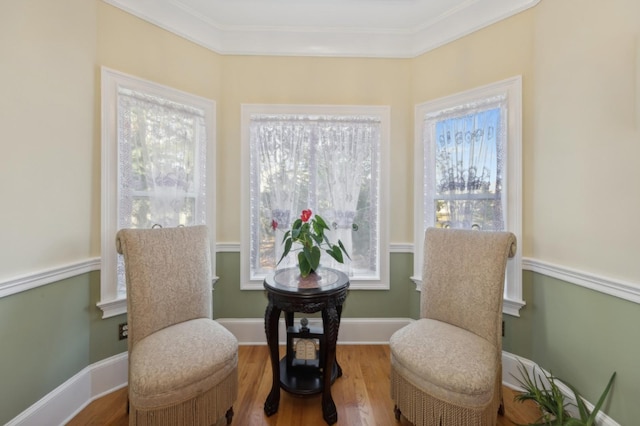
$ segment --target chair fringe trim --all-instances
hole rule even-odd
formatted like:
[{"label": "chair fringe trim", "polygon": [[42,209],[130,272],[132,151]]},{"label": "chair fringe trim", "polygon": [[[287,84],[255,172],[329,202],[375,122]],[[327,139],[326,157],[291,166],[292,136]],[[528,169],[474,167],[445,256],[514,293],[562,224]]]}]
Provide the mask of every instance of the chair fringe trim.
[{"label": "chair fringe trim", "polygon": [[446,426],[451,425],[496,426],[498,411],[501,401],[500,391],[495,390],[492,400],[484,407],[469,407],[459,406],[449,402],[441,400],[425,393],[396,372],[392,366],[391,373],[391,396],[396,405],[407,419],[416,426]]},{"label": "chair fringe trim", "polygon": [[132,402],[130,406],[129,421],[129,426],[172,426],[181,425],[206,426],[215,425],[227,412],[232,406],[238,396],[238,373],[236,366],[226,378],[213,388],[186,401],[174,405],[149,409],[138,409]]}]

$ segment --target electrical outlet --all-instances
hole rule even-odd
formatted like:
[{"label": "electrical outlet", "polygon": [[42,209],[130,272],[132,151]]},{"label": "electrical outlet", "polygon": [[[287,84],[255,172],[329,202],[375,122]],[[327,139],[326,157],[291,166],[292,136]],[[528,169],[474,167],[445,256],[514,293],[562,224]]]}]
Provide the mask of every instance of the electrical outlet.
[{"label": "electrical outlet", "polygon": [[128,325],[127,323],[123,323],[118,325],[118,334],[119,340],[123,340],[128,338]]}]

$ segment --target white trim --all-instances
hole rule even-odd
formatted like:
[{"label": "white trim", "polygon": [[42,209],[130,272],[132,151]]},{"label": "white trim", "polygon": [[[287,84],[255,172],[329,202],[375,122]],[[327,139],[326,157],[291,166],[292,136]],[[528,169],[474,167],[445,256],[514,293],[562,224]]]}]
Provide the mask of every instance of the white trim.
[{"label": "white trim", "polygon": [[296,26],[280,27],[249,25],[222,25],[194,10],[181,2],[173,0],[153,1],[123,0],[102,0],[142,19],[220,54],[249,55],[308,56],[412,58],[448,43],[535,6],[540,0],[467,1],[438,16],[428,17],[426,23],[410,28],[322,28],[307,26]]},{"label": "white trim", "polygon": [[[534,272],[629,301],[640,304],[640,283],[634,283],[627,281],[617,280],[531,258],[523,258],[523,270],[528,270]],[[86,260],[45,270],[31,274],[27,274],[0,282],[0,298],[8,296],[94,271],[100,270],[100,258],[91,258]],[[99,306],[103,311],[103,319],[126,312],[126,299],[121,299],[116,301],[106,302],[99,302]],[[390,253],[412,253],[413,245],[409,243],[390,244]],[[509,313],[509,309],[517,309],[524,306],[522,301],[505,299],[503,312],[517,316],[514,311]],[[236,243],[217,244],[217,252],[240,252],[240,245]],[[419,291],[419,280],[415,277],[410,277],[416,284],[416,290]]]},{"label": "white trim", "polygon": [[128,358],[125,352],[95,363],[85,368],[56,388],[9,422],[5,426],[56,425],[64,425],[75,416],[91,402],[105,395],[123,387],[127,385]]},{"label": "white trim", "polygon": [[[486,102],[496,103],[498,98],[504,98],[505,105],[500,106],[502,114],[506,114],[507,126],[507,142],[504,148],[507,156],[505,163],[506,182],[503,183],[504,187],[505,229],[515,234],[519,245],[522,246],[522,85],[522,76],[517,76],[415,105],[414,130],[414,205],[425,206],[425,183],[435,176],[425,176],[425,148],[430,148],[429,143],[425,144],[424,135],[425,119],[432,114],[447,111],[455,111],[462,115],[465,109],[457,110],[471,103]],[[519,317],[519,307],[525,306],[522,297],[522,255],[520,249],[513,258],[508,259],[507,263],[505,289],[505,312]],[[415,245],[413,280],[418,284],[421,280],[423,259],[423,246],[425,222],[434,227],[435,213],[431,212],[431,217],[425,217],[425,209],[419,207],[414,215],[414,241],[422,243]],[[432,164],[436,163],[431,154]]]},{"label": "white trim", "polygon": [[[522,390],[516,379],[520,377],[520,373],[518,369],[519,364],[522,363],[531,378],[534,374],[539,377],[545,385],[547,381],[540,375],[544,372],[548,374],[545,370],[532,361],[504,351],[502,353],[502,381],[503,385],[517,391]],[[569,404],[568,411],[575,417],[579,417],[576,406],[576,401],[573,393],[568,386],[558,380],[554,380]],[[620,426],[618,423],[601,411],[596,417],[597,424],[601,426]],[[583,399],[589,411],[593,411],[593,404]]]},{"label": "white trim", "polygon": [[102,318],[103,319],[109,318],[115,316],[127,313],[127,302],[126,298],[112,300],[102,301],[102,300],[97,303],[97,307],[101,309],[103,313]]},{"label": "white trim", "polygon": [[216,252],[235,252],[240,253],[241,248],[239,243],[217,243],[216,246]]},{"label": "white trim", "polygon": [[[414,246],[413,243],[389,243],[389,253],[408,253],[412,254],[414,250]],[[216,248],[216,252],[230,252],[228,253],[238,252],[238,254],[241,250],[240,243],[217,243]]]},{"label": "white trim", "polygon": [[206,138],[206,167],[207,173],[206,208],[206,222],[211,242],[211,270],[215,276],[216,266],[214,253],[216,237],[215,211],[216,129],[216,101],[209,99],[127,74],[105,67],[101,67],[101,93],[102,99],[101,110],[101,151],[102,155],[101,172],[102,189],[101,202],[101,234],[102,262],[100,284],[100,301],[98,305],[103,311],[103,319],[126,312],[126,305],[122,301],[122,295],[118,295],[118,288],[116,268],[118,257],[115,247],[114,238],[118,228],[118,205],[120,198],[118,191],[118,140],[117,136],[118,96],[120,88],[132,89],[194,107],[203,111],[207,133]]},{"label": "white trim", "polygon": [[[388,344],[390,338],[393,333],[413,321],[409,318],[341,318],[338,344],[343,345],[374,344]],[[265,345],[266,341],[263,318],[221,318],[215,320],[233,333],[241,345]],[[286,344],[286,338],[284,322],[284,318],[280,318],[279,337],[280,344]],[[309,326],[314,327],[321,326],[322,322],[321,318],[309,318]]]},{"label": "white trim", "polygon": [[408,253],[413,254],[414,252],[414,244],[412,243],[392,243],[390,244],[389,245],[389,252],[392,253]]},{"label": "white trim", "polygon": [[523,269],[528,270],[580,286],[636,303],[640,303],[640,283],[636,283],[599,276],[589,272],[581,271],[567,267],[556,265],[545,261],[529,258],[523,258]]},{"label": "white trim", "polygon": [[6,280],[0,283],[0,298],[56,282],[86,273],[94,271],[100,270],[100,258],[91,258],[89,259],[51,268],[41,271],[27,274]]},{"label": "white trim", "polygon": [[389,175],[389,164],[391,109],[386,105],[339,105],[321,104],[317,105],[307,104],[241,104],[241,155],[242,159],[241,184],[241,225],[240,290],[263,290],[263,280],[258,277],[251,276],[250,261],[251,200],[250,175],[250,134],[249,130],[252,118],[255,114],[289,114],[315,116],[320,115],[338,116],[365,115],[378,118],[380,123],[379,180],[379,193],[377,198],[378,218],[378,231],[377,240],[379,249],[378,260],[378,270],[375,277],[352,277],[350,284],[350,290],[386,290],[390,289],[389,268],[389,246],[388,242],[389,232],[389,179],[385,178]]},{"label": "white trim", "polygon": [[527,303],[523,300],[515,300],[505,297],[503,300],[503,314],[507,314],[516,317],[520,317],[519,313],[521,308],[523,308]]}]

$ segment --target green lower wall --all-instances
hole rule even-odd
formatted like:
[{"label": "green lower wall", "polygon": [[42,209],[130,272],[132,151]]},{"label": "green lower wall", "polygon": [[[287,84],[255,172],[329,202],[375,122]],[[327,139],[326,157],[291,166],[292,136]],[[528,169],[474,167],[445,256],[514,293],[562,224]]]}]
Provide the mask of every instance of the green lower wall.
[{"label": "green lower wall", "polygon": [[0,299],[0,424],[4,424],[19,414],[84,368],[90,363],[88,342],[90,334],[89,308],[90,274],[85,274],[52,284],[26,291]]},{"label": "green lower wall", "polygon": [[[412,312],[407,310],[413,299],[418,303],[419,294],[415,290],[415,285],[409,278],[413,270],[413,255],[404,253],[393,253],[391,257],[390,273],[391,279],[390,290],[376,290],[350,291],[344,306],[342,317],[366,318],[395,317],[405,318],[411,316]],[[264,292],[258,290],[244,291],[239,289],[240,277],[239,253],[218,253],[216,266],[219,279],[215,285],[213,294],[215,318],[260,318],[264,316],[267,301]]]},{"label": "green lower wall", "polygon": [[102,319],[102,311],[96,306],[100,299],[100,272],[94,272],[90,274],[90,299],[88,308],[89,312],[90,328],[91,332],[89,341],[90,355],[90,363],[94,363],[120,353],[127,351],[127,340],[118,340],[118,325],[127,321],[126,314],[116,316],[105,319]]},{"label": "green lower wall", "polygon": [[[637,424],[640,414],[640,326],[640,305],[525,270],[523,274],[523,294],[527,304],[518,318],[505,315],[506,333],[503,344],[504,350],[531,360],[577,387],[589,401],[596,402],[613,370],[619,373],[605,411],[621,425]],[[104,320],[96,304],[99,299],[99,272],[92,272],[0,299],[0,424],[6,423],[87,366],[91,364],[127,350],[126,342],[117,339],[118,324],[127,320],[125,314]],[[419,294],[410,278],[413,270],[412,254],[392,253],[391,258],[391,289],[387,291],[351,291],[343,312],[343,317],[388,318],[417,318],[419,311]],[[217,253],[217,274],[219,278],[214,290],[214,317],[219,318],[261,318],[267,301],[262,291],[239,291],[239,253]]]},{"label": "green lower wall", "polygon": [[531,360],[560,378],[572,384],[592,403],[596,403],[614,370],[617,374],[605,412],[622,425],[640,425],[640,305],[529,271],[524,271],[524,295],[527,305],[521,312],[521,318],[505,317],[506,334],[503,343],[504,350],[520,355]]}]

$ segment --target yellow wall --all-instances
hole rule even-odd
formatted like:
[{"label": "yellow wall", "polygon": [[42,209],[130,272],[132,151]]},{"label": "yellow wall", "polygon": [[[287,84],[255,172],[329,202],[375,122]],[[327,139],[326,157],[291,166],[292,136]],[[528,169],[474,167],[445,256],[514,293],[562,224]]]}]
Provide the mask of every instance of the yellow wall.
[{"label": "yellow wall", "polygon": [[[98,0],[98,35],[96,73],[98,82],[101,65],[113,69],[216,101],[217,107],[217,139],[221,134],[220,118],[221,78],[222,56],[186,40],[103,2]],[[95,166],[97,179],[95,183],[93,196],[95,204],[100,205],[100,160],[98,156]],[[100,96],[98,87],[96,94],[96,122],[100,124]],[[97,226],[92,229],[93,235],[100,236],[100,212],[98,209],[96,218]],[[99,131],[96,135],[96,149],[100,150],[100,136]],[[98,245],[93,247],[96,253],[100,253],[99,238],[94,238]]]},{"label": "yellow wall", "polygon": [[391,105],[391,243],[413,242],[413,110],[415,104],[520,74],[524,83],[523,160],[524,193],[522,250],[525,256],[630,282],[640,282],[637,241],[640,230],[640,198],[634,185],[640,182],[638,122],[639,3],[635,0],[588,1],[568,0],[543,1],[534,8],[413,59],[386,59],[221,56],[100,1],[68,0],[52,3],[44,1],[3,4],[0,16],[0,44],[1,124],[4,153],[0,160],[0,200],[0,240],[9,244],[0,245],[0,280],[100,255],[100,174],[99,69],[102,65],[216,100],[218,105],[217,154],[217,237],[223,244],[240,242],[240,103],[380,104]]},{"label": "yellow wall", "polygon": [[530,206],[529,194],[535,178],[531,173],[531,162],[535,148],[533,133],[534,114],[532,96],[534,89],[533,56],[533,33],[535,8],[481,30],[465,38],[455,41],[419,57],[414,60],[413,75],[413,92],[412,103],[418,104],[506,79],[518,75],[522,75],[523,95],[522,143],[523,171],[523,241],[519,241],[519,248],[525,256],[531,256],[532,236],[530,230],[530,217],[528,213]]},{"label": "yellow wall", "polygon": [[288,57],[261,57],[229,56],[224,58],[223,74],[222,119],[222,135],[218,142],[219,167],[218,180],[218,203],[224,207],[218,209],[218,241],[239,243],[240,237],[239,213],[241,204],[240,181],[241,152],[240,141],[240,107],[244,103],[320,104],[355,105],[391,105],[391,131],[390,168],[401,172],[391,173],[391,205],[404,207],[390,209],[390,239],[394,242],[412,242],[412,210],[403,206],[412,205],[411,164],[412,131],[410,117],[412,109],[410,102],[410,60]]},{"label": "yellow wall", "polygon": [[640,188],[640,132],[638,88],[640,70],[636,65],[640,59],[640,3],[636,0],[589,1],[571,0],[541,2],[535,9],[535,25],[533,34],[535,89],[531,94],[533,111],[534,145],[530,151],[526,216],[527,232],[525,236],[531,246],[530,255],[538,259],[611,278],[626,280],[640,286]]},{"label": "yellow wall", "polygon": [[96,36],[96,1],[67,0],[63,2],[33,1],[3,2],[0,8],[0,142],[2,149],[0,156],[0,281],[87,259],[90,253],[91,226],[96,217],[91,201],[95,169],[93,162],[95,124],[93,107],[96,94],[96,82],[94,73]]}]

